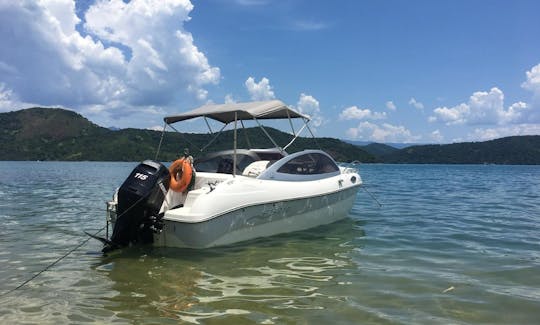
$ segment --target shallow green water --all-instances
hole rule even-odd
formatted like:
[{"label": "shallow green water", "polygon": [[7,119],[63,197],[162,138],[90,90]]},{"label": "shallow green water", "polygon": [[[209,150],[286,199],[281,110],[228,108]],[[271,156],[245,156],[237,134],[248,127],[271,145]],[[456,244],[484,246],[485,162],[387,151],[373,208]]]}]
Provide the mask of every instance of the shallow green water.
[{"label": "shallow green water", "polygon": [[[99,256],[100,244],[92,240],[19,290],[0,297],[0,323],[98,323],[305,324],[471,324],[536,324],[540,318],[540,166],[360,165],[360,171],[367,188],[384,206],[380,207],[361,189],[349,218],[335,224],[297,233],[258,240],[232,246],[201,251],[173,249],[133,248],[109,257]],[[0,181],[0,295],[9,291],[86,239],[83,230],[94,232],[104,225],[104,203],[136,164],[124,163],[0,162],[3,171]]]}]

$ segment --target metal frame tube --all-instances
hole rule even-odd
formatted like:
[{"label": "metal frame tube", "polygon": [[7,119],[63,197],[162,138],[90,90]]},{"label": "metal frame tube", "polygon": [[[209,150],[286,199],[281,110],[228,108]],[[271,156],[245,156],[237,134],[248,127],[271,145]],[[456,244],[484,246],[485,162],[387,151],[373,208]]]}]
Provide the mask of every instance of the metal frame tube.
[{"label": "metal frame tube", "polygon": [[206,145],[201,149],[200,148],[200,152],[202,152],[208,147],[217,139],[224,129],[228,124],[229,123],[223,125],[223,126],[217,134],[215,134],[214,138]]},{"label": "metal frame tube", "polygon": [[258,120],[255,118],[253,118],[261,129],[269,139],[274,145],[277,148],[282,152],[285,150],[281,148],[268,133]]},{"label": "metal frame tube", "polygon": [[165,132],[167,124],[168,123],[164,122],[163,130],[162,131],[160,140],[156,153],[154,160],[158,161],[157,160],[161,147]]}]

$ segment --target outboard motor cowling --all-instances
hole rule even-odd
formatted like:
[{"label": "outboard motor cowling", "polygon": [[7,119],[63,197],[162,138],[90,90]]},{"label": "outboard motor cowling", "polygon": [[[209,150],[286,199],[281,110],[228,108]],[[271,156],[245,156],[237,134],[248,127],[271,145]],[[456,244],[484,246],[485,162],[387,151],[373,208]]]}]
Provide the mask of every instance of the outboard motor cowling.
[{"label": "outboard motor cowling", "polygon": [[169,186],[170,177],[168,169],[161,163],[151,160],[145,160],[134,169],[118,190],[118,200],[117,213],[118,217],[113,228],[113,233],[110,239],[111,244],[109,244],[103,248],[104,252],[117,248],[113,246],[126,246],[130,244],[140,243],[144,244],[153,242],[153,233],[152,226],[156,219]]}]

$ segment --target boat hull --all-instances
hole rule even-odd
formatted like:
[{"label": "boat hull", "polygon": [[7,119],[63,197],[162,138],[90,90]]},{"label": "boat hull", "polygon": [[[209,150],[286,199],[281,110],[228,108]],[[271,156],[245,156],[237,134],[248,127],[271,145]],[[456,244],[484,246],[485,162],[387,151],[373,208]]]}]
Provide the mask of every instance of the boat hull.
[{"label": "boat hull", "polygon": [[182,222],[164,219],[163,231],[159,234],[154,235],[154,245],[164,247],[203,248],[226,245],[257,238],[298,231],[332,223],[341,219],[346,218],[356,198],[359,186],[351,186],[334,192],[313,196],[245,206],[201,222]]}]

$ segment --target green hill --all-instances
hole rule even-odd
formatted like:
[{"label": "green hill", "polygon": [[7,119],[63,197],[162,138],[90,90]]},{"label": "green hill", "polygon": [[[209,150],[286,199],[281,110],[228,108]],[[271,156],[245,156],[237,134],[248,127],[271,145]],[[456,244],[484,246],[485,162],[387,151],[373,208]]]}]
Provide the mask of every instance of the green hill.
[{"label": "green hill", "polygon": [[[61,160],[74,161],[78,160],[99,161],[138,161],[154,157],[161,137],[161,132],[143,129],[124,129],[115,131],[98,126],[77,113],[65,109],[36,107],[7,113],[0,113],[0,160]],[[358,146],[332,138],[315,138],[316,144],[311,137],[299,137],[291,147],[286,150],[290,153],[309,148],[320,148],[328,152],[338,161],[348,162],[357,160],[361,162],[459,164],[540,164],[540,136],[514,136],[483,142],[474,142],[439,145],[419,145],[398,149],[387,145],[375,143],[364,146]],[[207,144],[213,136],[209,134],[166,132],[159,157],[163,161],[175,160],[184,147],[188,147],[195,157],[203,146]],[[274,147],[259,128],[249,128],[245,130],[239,130],[238,137],[239,147],[248,148],[244,131],[251,140],[251,147]],[[230,149],[233,136],[233,131],[225,131],[207,151]],[[265,128],[279,145],[286,145],[291,139],[291,135],[272,128]]]},{"label": "green hill", "polygon": [[[63,109],[38,107],[0,114],[0,160],[60,160],[75,161],[79,160],[98,161],[138,161],[154,157],[161,137],[161,132],[143,129],[125,129],[114,131],[98,126],[75,112]],[[189,147],[195,158],[200,148],[208,143],[213,136],[209,134],[201,134],[166,132],[158,159],[168,161],[176,159],[184,147]],[[321,148],[329,153],[338,161],[347,162],[357,160],[364,162],[375,162],[374,156],[356,146],[331,138],[317,138],[316,141]],[[259,128],[250,128],[245,130],[251,140],[252,147],[274,147]],[[207,151],[231,149],[233,131],[225,131]],[[295,141],[294,145],[286,150],[290,153],[309,148],[318,148],[312,138],[300,138]],[[265,128],[279,145],[286,145],[291,139],[291,135],[271,128]],[[243,131],[241,129],[238,135],[239,147],[248,147]]]},{"label": "green hill", "polygon": [[387,163],[408,163],[431,164],[523,164],[540,164],[540,136],[512,136],[484,142],[472,142],[441,145],[432,145],[412,146],[380,156],[379,159]]},{"label": "green hill", "polygon": [[396,152],[400,150],[396,148],[385,144],[377,143],[370,143],[370,144],[360,147],[369,153],[376,157],[382,157]]}]

